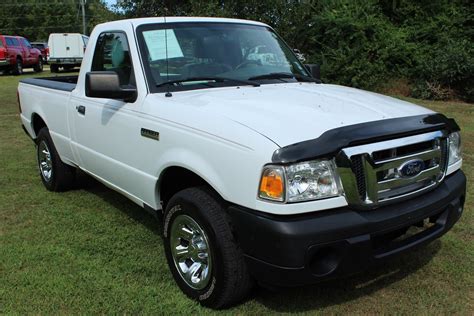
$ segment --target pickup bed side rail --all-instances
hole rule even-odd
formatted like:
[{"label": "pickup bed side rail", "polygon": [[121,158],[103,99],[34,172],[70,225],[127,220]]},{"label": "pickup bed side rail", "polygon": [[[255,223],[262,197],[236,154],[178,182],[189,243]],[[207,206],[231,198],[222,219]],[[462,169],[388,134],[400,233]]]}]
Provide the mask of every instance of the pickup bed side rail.
[{"label": "pickup bed side rail", "polygon": [[23,79],[19,82],[26,84],[48,88],[52,89],[65,91],[69,92],[73,91],[76,87],[78,76],[64,76],[66,77],[44,78],[31,78]]}]

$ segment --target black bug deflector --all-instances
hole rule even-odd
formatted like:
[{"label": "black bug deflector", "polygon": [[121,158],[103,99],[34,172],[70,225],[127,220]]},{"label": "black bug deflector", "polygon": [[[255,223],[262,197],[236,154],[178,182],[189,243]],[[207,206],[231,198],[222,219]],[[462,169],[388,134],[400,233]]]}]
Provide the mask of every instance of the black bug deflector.
[{"label": "black bug deflector", "polygon": [[439,130],[444,130],[451,132],[461,130],[455,121],[441,114],[431,114],[427,115],[423,115],[389,119],[352,125],[336,128],[325,132],[318,138],[294,144],[278,149],[273,155],[272,162],[278,164],[292,163],[319,158],[330,158],[335,156],[342,148],[409,136]]}]

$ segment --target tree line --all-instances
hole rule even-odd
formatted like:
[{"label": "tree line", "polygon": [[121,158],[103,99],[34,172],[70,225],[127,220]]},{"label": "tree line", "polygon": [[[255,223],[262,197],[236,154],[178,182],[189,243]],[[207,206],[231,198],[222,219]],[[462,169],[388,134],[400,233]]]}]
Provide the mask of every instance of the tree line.
[{"label": "tree line", "polygon": [[389,91],[429,99],[461,98],[471,102],[474,98],[474,2],[467,0],[305,0],[167,0],[160,1],[145,0],[122,0],[118,6],[126,17],[160,16],[164,15],[215,16],[249,19],[265,22],[275,28],[291,46],[302,51],[310,62],[321,64],[323,79],[329,82],[367,89]]},{"label": "tree line", "polygon": [[[82,16],[80,4],[80,0],[4,0],[0,2],[0,34],[22,36],[32,41],[47,41],[50,33],[83,33],[82,20]],[[110,10],[102,0],[87,0],[86,13],[87,28],[86,33],[90,32],[96,24],[120,18],[120,15]]]},{"label": "tree line", "polygon": [[[120,0],[111,11],[102,0],[87,0],[86,13],[89,33],[97,23],[118,19],[153,16],[216,16],[257,20],[269,24],[294,48],[298,48],[307,58],[308,62],[320,64],[324,81],[372,90],[391,91],[420,98],[433,99],[461,98],[470,102],[474,102],[474,2],[469,0],[273,0]],[[79,11],[79,0],[24,0],[20,1],[4,0],[0,5],[0,34],[6,33],[22,35],[32,40],[45,40],[51,32],[82,32],[82,17]]]}]

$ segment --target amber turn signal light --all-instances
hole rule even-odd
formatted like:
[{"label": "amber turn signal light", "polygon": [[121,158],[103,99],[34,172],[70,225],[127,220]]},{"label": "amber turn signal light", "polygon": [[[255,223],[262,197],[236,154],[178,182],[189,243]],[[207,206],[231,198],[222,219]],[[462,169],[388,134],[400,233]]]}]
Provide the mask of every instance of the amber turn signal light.
[{"label": "amber turn signal light", "polygon": [[284,180],[283,169],[279,167],[275,167],[273,168],[268,168],[264,170],[262,176],[260,184],[259,196],[262,198],[267,199],[278,201],[284,201],[284,196],[285,188]]}]

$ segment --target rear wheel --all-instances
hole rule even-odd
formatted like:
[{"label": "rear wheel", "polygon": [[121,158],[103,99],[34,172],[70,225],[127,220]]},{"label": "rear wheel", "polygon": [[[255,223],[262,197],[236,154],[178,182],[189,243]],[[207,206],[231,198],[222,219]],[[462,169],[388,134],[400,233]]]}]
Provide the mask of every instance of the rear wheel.
[{"label": "rear wheel", "polygon": [[74,68],[74,66],[72,65],[66,65],[68,66],[64,66],[64,69],[67,71],[73,70]]},{"label": "rear wheel", "polygon": [[72,167],[62,162],[50,136],[48,128],[44,127],[40,131],[36,140],[37,146],[37,161],[41,179],[46,188],[51,191],[64,191],[70,188],[73,183],[75,175],[75,169]]},{"label": "rear wheel", "polygon": [[43,70],[43,61],[41,57],[39,57],[38,62],[34,67],[34,71],[37,72],[42,72]]},{"label": "rear wheel", "polygon": [[16,63],[14,66],[13,71],[14,74],[17,75],[21,75],[23,72],[23,67],[22,60],[19,58],[17,58]]},{"label": "rear wheel", "polygon": [[50,67],[50,71],[53,73],[58,73],[59,71],[59,66],[56,64],[51,64]]},{"label": "rear wheel", "polygon": [[253,284],[252,280],[247,270],[243,255],[232,234],[222,201],[206,187],[184,189],[176,194],[169,200],[164,217],[164,239],[165,251],[169,267],[177,284],[188,297],[198,301],[205,306],[213,308],[222,308],[238,302],[248,294]]}]

